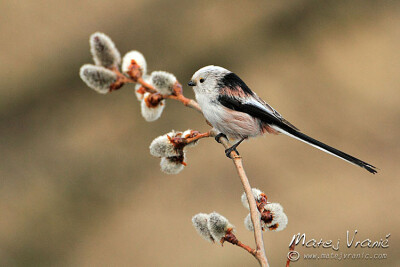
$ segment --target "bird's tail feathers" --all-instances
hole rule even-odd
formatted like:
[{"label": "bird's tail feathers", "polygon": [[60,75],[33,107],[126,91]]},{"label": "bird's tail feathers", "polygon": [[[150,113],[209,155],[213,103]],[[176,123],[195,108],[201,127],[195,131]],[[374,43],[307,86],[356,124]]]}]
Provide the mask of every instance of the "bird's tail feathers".
[{"label": "bird's tail feathers", "polygon": [[291,137],[301,141],[319,149],[325,152],[335,156],[348,162],[361,167],[373,174],[377,173],[376,167],[361,160],[341,151],[323,143],[300,132],[292,128],[288,127],[283,128],[276,126],[270,126],[280,132]]}]

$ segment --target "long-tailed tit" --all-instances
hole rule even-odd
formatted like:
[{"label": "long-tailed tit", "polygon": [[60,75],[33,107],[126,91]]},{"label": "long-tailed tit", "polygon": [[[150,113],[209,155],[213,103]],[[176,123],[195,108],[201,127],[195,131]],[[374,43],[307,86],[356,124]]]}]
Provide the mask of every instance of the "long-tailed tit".
[{"label": "long-tailed tit", "polygon": [[365,169],[371,173],[376,173],[376,167],[341,151],[312,138],[300,132],[296,127],[286,120],[274,109],[259,97],[234,73],[224,68],[216,66],[207,66],[195,72],[188,85],[193,87],[196,97],[205,117],[212,126],[221,133],[216,138],[217,142],[221,136],[226,136],[230,139],[240,140],[224,152],[228,157],[233,150],[237,152],[236,147],[244,140],[250,137],[255,137],[266,133],[275,134],[282,133],[291,137],[297,139],[321,150]]}]

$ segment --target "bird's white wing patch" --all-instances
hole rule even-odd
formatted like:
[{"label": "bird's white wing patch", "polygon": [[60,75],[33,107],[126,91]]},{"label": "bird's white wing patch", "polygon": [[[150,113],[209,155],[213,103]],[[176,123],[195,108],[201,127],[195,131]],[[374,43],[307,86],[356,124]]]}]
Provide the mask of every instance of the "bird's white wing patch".
[{"label": "bird's white wing patch", "polygon": [[282,117],[279,113],[266,103],[263,100],[262,103],[259,99],[252,97],[250,97],[246,99],[243,104],[249,104],[255,106],[278,118],[281,119]]}]

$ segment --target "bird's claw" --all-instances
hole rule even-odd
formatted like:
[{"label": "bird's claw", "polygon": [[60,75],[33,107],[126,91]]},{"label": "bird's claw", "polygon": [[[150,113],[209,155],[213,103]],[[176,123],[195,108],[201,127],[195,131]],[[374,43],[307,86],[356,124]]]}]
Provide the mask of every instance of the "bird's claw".
[{"label": "bird's claw", "polygon": [[239,155],[240,155],[236,148],[237,147],[231,147],[225,150],[225,152],[226,156],[231,159],[232,159],[231,154],[232,151],[236,152],[238,156]]},{"label": "bird's claw", "polygon": [[215,136],[215,140],[219,143],[221,143],[220,138],[224,137],[225,138],[227,139],[227,136],[225,134],[221,133],[219,133],[219,134]]}]

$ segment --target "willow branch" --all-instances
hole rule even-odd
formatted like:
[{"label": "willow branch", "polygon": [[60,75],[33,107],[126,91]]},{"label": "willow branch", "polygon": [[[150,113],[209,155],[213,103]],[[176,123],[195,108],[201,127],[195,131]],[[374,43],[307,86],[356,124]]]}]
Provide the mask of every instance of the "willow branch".
[{"label": "willow branch", "polygon": [[252,255],[258,260],[256,254],[256,250],[255,250],[239,241],[238,242],[236,245],[242,248]]},{"label": "willow branch", "polygon": [[[255,257],[258,261],[261,266],[269,266],[267,258],[265,252],[260,221],[260,215],[258,211],[256,202],[252,192],[251,187],[243,166],[242,159],[235,151],[232,151],[230,155],[235,166],[238,174],[243,186],[247,199],[249,203],[251,218],[252,222],[254,226],[254,235],[256,246],[256,250],[252,254],[253,250],[246,250]],[[186,98],[178,98],[170,98],[177,100],[190,107],[202,113],[200,106],[198,105],[196,101],[189,99],[191,104],[185,104]],[[221,136],[220,141],[221,143],[226,149],[230,147],[229,143],[227,139]],[[215,136],[217,134],[215,131],[211,131],[211,136]]]},{"label": "willow branch", "polygon": [[[197,102],[191,99],[185,97],[182,92],[182,87],[180,83],[176,82],[173,89],[173,94],[169,95],[161,95],[162,99],[171,99],[176,100],[182,103],[186,106],[192,108],[201,113],[202,113],[201,109]],[[116,89],[113,88],[111,91],[114,90],[119,89],[121,87],[119,83],[138,83],[142,85],[142,86],[147,92],[155,94],[155,93],[159,93],[157,89],[149,83],[145,82],[141,76],[136,77],[132,74],[135,79],[128,77],[127,77],[121,73],[118,69],[113,69],[113,70],[117,75],[118,79],[118,83],[117,84]]]},{"label": "willow branch", "polygon": [[203,138],[211,137],[212,135],[211,131],[206,132],[204,133],[200,133],[196,131],[192,131],[194,132],[188,137],[184,137],[180,136],[176,137],[171,137],[167,135],[168,138],[171,143],[178,149],[183,149],[183,147],[191,143],[193,143]]},{"label": "willow branch", "polygon": [[252,255],[257,259],[256,254],[256,250],[255,250],[239,241],[237,238],[233,233],[231,229],[228,229],[228,231],[224,238],[221,241],[222,245],[224,242],[228,242],[232,244],[242,248]]},{"label": "willow branch", "polygon": [[[233,150],[230,155],[241,181],[249,203],[251,219],[254,226],[254,235],[256,246],[255,251],[249,248],[247,249],[241,245],[244,248],[258,260],[260,266],[269,266],[265,251],[260,221],[260,216],[255,199],[253,195],[251,187],[243,166],[242,158]],[[192,99],[186,98],[183,94],[182,85],[178,82],[176,82],[173,89],[173,93],[170,95],[160,95],[164,99],[171,99],[176,100],[188,107],[192,108],[201,113],[202,111],[198,103]],[[134,79],[128,78],[124,79],[124,82],[129,83],[140,83],[144,87],[147,92],[154,93],[158,93],[158,90],[154,88],[151,84],[147,83],[139,76]],[[222,136],[219,140],[226,150],[230,145],[227,139]],[[217,134],[215,131],[211,131],[207,136],[201,136],[204,137],[214,136]],[[131,77],[135,77],[132,72]]]},{"label": "willow branch", "polygon": [[186,106],[196,110],[197,111],[201,113],[202,113],[202,111],[200,107],[197,102],[191,99],[187,98],[182,95],[174,96],[176,95],[164,95],[162,96],[166,99],[173,99],[181,102]]},{"label": "willow branch", "polygon": [[[235,151],[232,151],[230,155],[235,166],[238,174],[243,186],[247,199],[249,203],[251,217],[254,227],[254,235],[256,246],[255,254],[251,253],[259,262],[261,266],[269,266],[267,258],[265,252],[260,221],[260,215],[258,211],[256,202],[252,192],[251,187],[243,166],[242,159]],[[195,109],[200,112],[202,112],[200,106],[195,101],[190,99],[191,107]],[[221,143],[226,149],[230,147],[229,143],[227,139],[221,136],[220,141]],[[214,130],[210,133],[213,137],[217,134]],[[171,98],[183,102],[183,98]],[[185,100],[188,98],[184,98]]]},{"label": "willow branch", "polygon": [[186,138],[185,140],[187,145],[188,144],[192,143],[200,139],[204,138],[211,137],[211,131],[207,131],[209,132],[201,133],[197,133],[192,137]]},{"label": "willow branch", "polygon": [[[243,186],[247,199],[249,203],[251,220],[254,226],[254,235],[256,246],[256,252],[255,256],[259,262],[261,266],[269,266],[265,251],[260,221],[260,216],[255,199],[253,195],[251,187],[243,166],[242,158],[233,150],[230,155],[235,166],[238,174]],[[226,149],[230,147],[229,141],[225,138],[220,138],[220,141]]]}]

